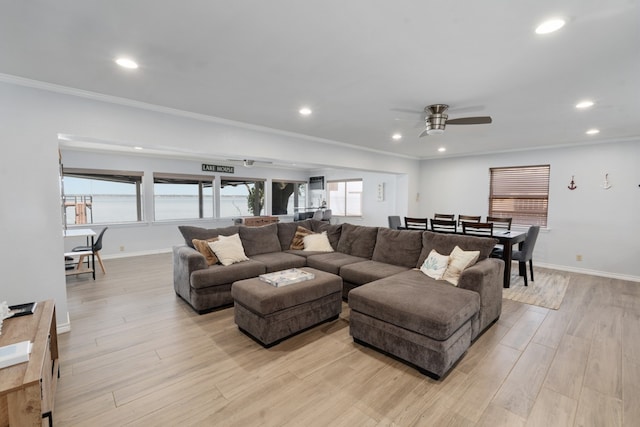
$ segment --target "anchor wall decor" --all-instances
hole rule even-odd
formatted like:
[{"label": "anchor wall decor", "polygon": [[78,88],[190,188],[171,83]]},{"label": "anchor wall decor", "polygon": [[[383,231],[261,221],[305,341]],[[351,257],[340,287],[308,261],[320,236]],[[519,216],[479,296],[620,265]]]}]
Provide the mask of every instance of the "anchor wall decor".
[{"label": "anchor wall decor", "polygon": [[603,189],[610,189],[612,187],[609,182],[608,179],[608,173],[606,173],[605,176],[604,182],[602,186]]},{"label": "anchor wall decor", "polygon": [[574,176],[572,175],[570,183],[567,189],[574,190],[578,187],[575,185]]}]

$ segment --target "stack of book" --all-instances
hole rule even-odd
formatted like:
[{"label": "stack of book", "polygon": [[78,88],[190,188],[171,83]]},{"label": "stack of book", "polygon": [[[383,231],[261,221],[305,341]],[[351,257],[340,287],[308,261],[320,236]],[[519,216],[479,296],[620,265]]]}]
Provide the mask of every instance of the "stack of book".
[{"label": "stack of book", "polygon": [[21,363],[28,362],[32,346],[30,341],[23,341],[21,342],[1,347],[0,348],[0,368],[4,368],[10,366]]}]

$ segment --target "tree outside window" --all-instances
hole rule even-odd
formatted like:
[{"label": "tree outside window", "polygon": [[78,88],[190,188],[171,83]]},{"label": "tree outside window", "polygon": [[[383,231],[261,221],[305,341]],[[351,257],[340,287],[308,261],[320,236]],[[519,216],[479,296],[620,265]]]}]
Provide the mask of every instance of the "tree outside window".
[{"label": "tree outside window", "polygon": [[264,180],[234,179],[221,179],[220,202],[220,217],[249,216],[258,216],[264,214]]},{"label": "tree outside window", "polygon": [[272,190],[271,194],[272,200],[272,215],[292,215],[300,207],[306,207],[306,183],[302,182],[272,181]]}]

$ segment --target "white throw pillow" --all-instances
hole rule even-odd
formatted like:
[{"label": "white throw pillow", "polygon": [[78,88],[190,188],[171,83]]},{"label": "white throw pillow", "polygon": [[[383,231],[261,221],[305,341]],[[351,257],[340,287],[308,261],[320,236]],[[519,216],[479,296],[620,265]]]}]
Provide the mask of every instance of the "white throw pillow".
[{"label": "white throw pillow", "polygon": [[437,280],[441,280],[449,264],[450,257],[447,255],[443,255],[439,253],[435,250],[431,250],[429,255],[420,268],[421,271],[428,276]]},{"label": "white throw pillow", "polygon": [[463,270],[476,263],[479,257],[480,251],[465,251],[456,246],[450,255],[449,265],[444,273],[443,278],[445,280],[456,286],[457,286],[459,278]]},{"label": "white throw pillow", "polygon": [[219,260],[222,265],[226,266],[243,261],[249,260],[245,253],[238,233],[230,236],[219,236],[217,241],[208,243],[211,249]]},{"label": "white throw pillow", "polygon": [[334,250],[329,241],[326,230],[321,233],[307,235],[303,237],[304,247],[304,251],[334,252]]}]

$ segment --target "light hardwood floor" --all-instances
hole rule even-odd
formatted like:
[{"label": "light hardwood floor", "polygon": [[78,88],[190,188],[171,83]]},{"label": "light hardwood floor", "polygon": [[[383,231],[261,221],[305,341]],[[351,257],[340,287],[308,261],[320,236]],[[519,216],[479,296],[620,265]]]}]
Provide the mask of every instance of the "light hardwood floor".
[{"label": "light hardwood floor", "polygon": [[434,381],[402,363],[353,342],[348,331],[349,308],[345,303],[339,320],[316,327],[266,350],[238,331],[233,321],[233,308],[197,316],[173,291],[170,253],[106,261],[107,275],[98,273],[95,282],[87,275],[67,279],[68,299],[72,330],[59,336],[61,375],[56,396],[54,425],[227,426],[545,426],[640,426],[640,284],[572,273],[563,305],[556,311],[505,300],[501,318],[473,344],[457,366],[442,381]]}]

